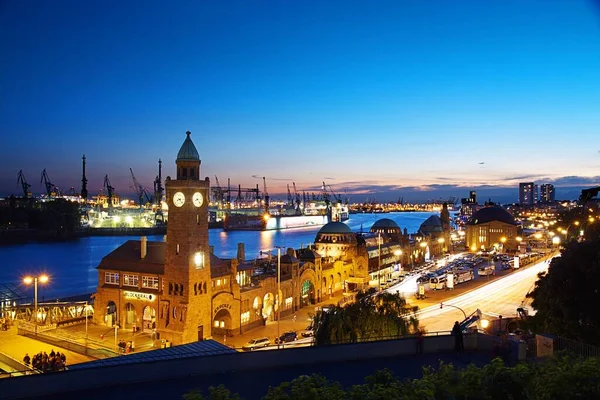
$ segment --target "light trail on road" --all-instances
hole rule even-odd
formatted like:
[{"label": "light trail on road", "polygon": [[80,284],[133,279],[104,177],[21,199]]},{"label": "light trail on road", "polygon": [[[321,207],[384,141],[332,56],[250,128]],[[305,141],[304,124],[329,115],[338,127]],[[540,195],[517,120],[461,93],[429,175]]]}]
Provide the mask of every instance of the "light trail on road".
[{"label": "light trail on road", "polygon": [[[442,303],[461,308],[468,315],[479,309],[483,314],[495,317],[499,315],[510,316],[516,315],[516,309],[521,306],[526,294],[530,291],[537,279],[537,275],[541,272],[547,271],[549,260],[532,265],[525,269],[517,271],[471,291],[447,300]],[[446,331],[451,329],[454,321],[462,321],[464,317],[461,311],[453,307],[440,308],[439,304],[421,309],[417,314],[421,325],[429,331]]]}]

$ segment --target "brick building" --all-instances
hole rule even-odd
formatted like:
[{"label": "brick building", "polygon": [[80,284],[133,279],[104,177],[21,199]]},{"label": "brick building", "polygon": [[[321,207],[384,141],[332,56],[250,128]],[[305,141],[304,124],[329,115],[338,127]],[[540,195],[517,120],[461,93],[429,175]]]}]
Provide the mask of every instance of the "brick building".
[{"label": "brick building", "polygon": [[[208,225],[207,202],[210,186],[208,178],[200,180],[200,158],[188,132],[176,159],[177,179],[166,178],[166,196],[169,210],[166,240],[162,242],[149,242],[145,239],[128,241],[102,259],[98,267],[98,287],[95,296],[95,322],[109,326],[117,325],[124,329],[138,329],[148,333],[156,332],[174,344],[188,343],[218,335],[236,335],[275,320],[278,310],[282,317],[298,309],[323,300],[342,291],[344,279],[354,278],[362,283],[367,275],[366,263],[361,264],[359,269],[350,259],[337,260],[327,256],[323,264],[321,254],[310,249],[288,250],[280,256],[281,293],[277,289],[277,259],[272,257],[263,259],[260,263],[245,263],[242,243],[236,259],[223,260],[214,255],[208,240]],[[323,227],[325,233],[330,228],[329,224]]]}]

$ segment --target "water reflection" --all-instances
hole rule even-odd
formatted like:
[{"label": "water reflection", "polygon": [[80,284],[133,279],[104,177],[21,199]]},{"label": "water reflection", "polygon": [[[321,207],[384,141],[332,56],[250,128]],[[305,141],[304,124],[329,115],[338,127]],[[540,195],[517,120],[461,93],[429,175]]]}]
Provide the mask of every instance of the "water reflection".
[{"label": "water reflection", "polygon": [[[22,285],[22,276],[48,274],[51,279],[46,286],[39,286],[39,298],[47,300],[65,296],[95,291],[98,279],[96,267],[103,257],[128,240],[139,240],[139,237],[87,237],[72,242],[14,245],[0,247],[0,257],[2,264],[0,271],[0,283],[15,283],[29,296],[33,297],[32,290]],[[296,248],[305,247],[312,243],[320,227],[310,227],[290,230],[258,232],[245,231],[225,232],[221,230],[209,230],[209,243],[214,246],[215,254],[222,258],[237,257],[237,243],[244,243],[247,260],[257,258],[260,251],[270,250],[278,246],[283,247],[282,255],[288,247]],[[408,232],[416,232],[420,224],[433,213],[414,213],[366,214],[354,214],[346,222],[354,232],[368,231],[372,224],[383,217],[394,220],[402,229],[407,228]],[[149,241],[164,241],[164,235],[149,236]]]}]

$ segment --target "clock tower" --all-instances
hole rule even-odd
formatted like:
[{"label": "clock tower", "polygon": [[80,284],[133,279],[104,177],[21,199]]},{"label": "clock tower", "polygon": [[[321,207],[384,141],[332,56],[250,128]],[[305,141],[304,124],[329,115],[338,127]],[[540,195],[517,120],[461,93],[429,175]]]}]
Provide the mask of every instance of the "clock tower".
[{"label": "clock tower", "polygon": [[165,186],[168,206],[168,217],[163,285],[159,309],[159,329],[163,338],[170,340],[175,344],[182,344],[210,338],[212,321],[211,306],[212,289],[209,242],[208,237],[208,204],[210,185],[209,179],[200,180],[200,158],[189,132],[180,149],[176,160],[177,170],[176,181],[167,177]]}]

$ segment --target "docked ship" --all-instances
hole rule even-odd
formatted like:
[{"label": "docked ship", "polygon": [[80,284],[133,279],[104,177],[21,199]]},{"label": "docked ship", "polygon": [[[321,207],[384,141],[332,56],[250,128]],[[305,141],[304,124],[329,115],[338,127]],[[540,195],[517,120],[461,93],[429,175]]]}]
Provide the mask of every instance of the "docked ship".
[{"label": "docked ship", "polygon": [[246,208],[232,209],[227,212],[223,221],[223,227],[225,231],[242,230],[261,231],[321,226],[333,221],[342,222],[349,219],[349,213],[348,206],[340,202],[334,204],[324,201],[316,201],[308,203],[302,208],[279,207],[259,208]]}]

